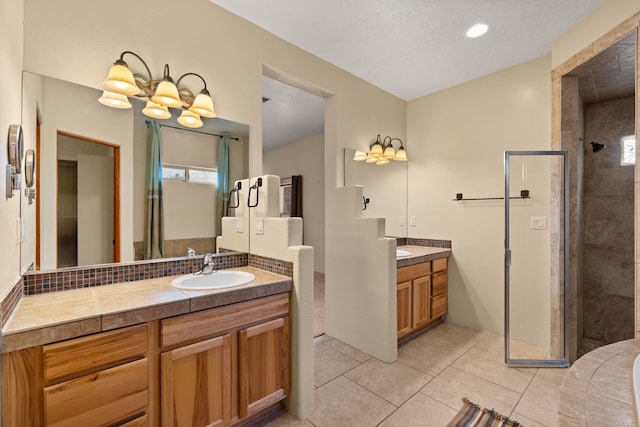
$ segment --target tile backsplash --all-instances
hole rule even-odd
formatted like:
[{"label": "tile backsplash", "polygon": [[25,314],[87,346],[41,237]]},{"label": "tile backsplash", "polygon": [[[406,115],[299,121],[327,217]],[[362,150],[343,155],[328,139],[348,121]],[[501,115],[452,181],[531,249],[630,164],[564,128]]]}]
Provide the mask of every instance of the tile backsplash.
[{"label": "tile backsplash", "polygon": [[450,240],[427,239],[417,238],[406,238],[397,238],[397,246],[412,245],[417,246],[421,246],[441,248],[446,248],[451,249],[452,245]]}]

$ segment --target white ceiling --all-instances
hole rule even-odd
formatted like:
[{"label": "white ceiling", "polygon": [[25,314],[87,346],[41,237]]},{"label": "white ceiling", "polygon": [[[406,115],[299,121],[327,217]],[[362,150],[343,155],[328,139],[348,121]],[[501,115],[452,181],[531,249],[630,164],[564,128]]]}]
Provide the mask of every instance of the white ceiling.
[{"label": "white ceiling", "polygon": [[[281,38],[405,100],[412,100],[551,53],[552,42],[600,4],[603,0],[336,0],[311,1],[290,0],[209,0]],[[263,151],[323,132],[324,104],[322,99],[273,79],[263,78],[263,96],[271,99],[263,105]],[[491,27],[485,36],[475,39],[465,38],[465,32],[470,26],[482,22]]]},{"label": "white ceiling", "polygon": [[[287,41],[405,100],[410,100],[549,54],[552,42],[600,4],[602,0],[340,0],[305,1],[296,0],[209,0]],[[486,35],[477,39],[468,39],[464,35],[469,26],[479,22],[486,23],[491,27]]]}]

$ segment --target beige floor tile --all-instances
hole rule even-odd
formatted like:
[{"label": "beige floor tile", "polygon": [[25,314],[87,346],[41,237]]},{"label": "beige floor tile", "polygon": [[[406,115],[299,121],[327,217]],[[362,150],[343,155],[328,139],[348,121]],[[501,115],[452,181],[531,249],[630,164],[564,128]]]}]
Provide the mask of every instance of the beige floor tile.
[{"label": "beige floor tile", "polygon": [[314,347],[314,384],[319,387],[358,365],[359,365],[359,362],[352,358],[323,344],[319,344]]},{"label": "beige floor tile", "polygon": [[460,356],[451,352],[437,349],[431,346],[426,345],[421,345],[420,341],[411,341],[398,348],[398,361],[433,376],[437,375],[453,363]]},{"label": "beige floor tile", "polygon": [[550,427],[545,425],[528,418],[525,416],[519,413],[515,412],[510,418],[515,421],[527,427]]},{"label": "beige floor tile", "polygon": [[393,405],[355,383],[341,376],[317,389],[315,393],[315,410],[309,421],[317,427],[332,427],[343,426],[356,427],[360,426],[365,427],[375,426],[383,420],[397,408]]},{"label": "beige floor tile", "polygon": [[506,387],[519,393],[523,393],[536,372],[533,368],[518,368],[508,367],[504,362],[504,355],[496,352],[494,347],[481,346],[483,340],[466,352],[451,365],[454,367],[492,382]]},{"label": "beige floor tile", "polygon": [[330,338],[322,343],[356,360],[361,363],[365,362],[371,358],[370,355],[346,344],[336,339]]},{"label": "beige floor tile", "polygon": [[379,425],[381,427],[432,427],[446,426],[456,415],[457,411],[421,393],[418,393],[407,401]]},{"label": "beige floor tile", "polygon": [[559,389],[562,385],[563,380],[565,376],[568,371],[568,368],[538,368],[538,369],[533,378],[534,381],[538,382],[554,388]]},{"label": "beige floor tile", "polygon": [[314,427],[308,420],[299,420],[294,417],[288,413],[284,413],[284,414],[266,424],[266,426],[271,427]]},{"label": "beige floor tile", "polygon": [[571,394],[564,393],[564,387],[559,396],[559,413],[570,418],[579,419],[585,417],[586,411],[586,403],[585,398],[581,397],[577,397]]},{"label": "beige floor tile", "polygon": [[373,358],[368,361],[348,372],[344,375],[368,390],[373,392],[397,406],[401,405],[408,399],[428,383],[433,377],[401,363],[397,362],[389,364]]},{"label": "beige floor tile", "polygon": [[467,335],[463,334],[457,334],[452,331],[453,327],[443,324],[434,328],[406,343],[405,345],[413,344],[425,348],[430,348],[435,350],[444,351],[457,355],[461,355],[475,345],[482,337],[471,334]]},{"label": "beige floor tile", "polygon": [[561,427],[587,427],[586,421],[583,418],[577,419],[561,415],[559,417],[558,426]]},{"label": "beige floor tile", "polygon": [[424,387],[421,392],[453,408],[460,409],[462,397],[466,397],[471,401],[484,407],[492,409],[506,415],[510,414],[520,397],[520,393],[513,391],[484,379],[454,368],[450,367],[435,378]]},{"label": "beige floor tile", "polygon": [[558,420],[559,389],[547,385],[532,381],[515,408],[515,412],[522,414],[528,418],[549,427],[556,427]]}]

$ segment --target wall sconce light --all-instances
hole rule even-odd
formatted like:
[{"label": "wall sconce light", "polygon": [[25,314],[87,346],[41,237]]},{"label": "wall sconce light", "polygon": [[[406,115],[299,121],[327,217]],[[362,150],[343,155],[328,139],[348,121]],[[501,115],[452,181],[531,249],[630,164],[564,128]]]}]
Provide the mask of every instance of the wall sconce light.
[{"label": "wall sconce light", "polygon": [[24,153],[24,145],[22,129],[20,125],[10,125],[9,128],[7,145],[8,163],[6,166],[6,199],[13,197],[14,190],[19,190],[20,188],[22,164]]},{"label": "wall sconce light", "polygon": [[[401,139],[387,136],[381,141],[379,133],[376,139],[370,146],[370,152],[356,151],[354,157],[353,161],[365,161],[368,163],[374,163],[377,165],[382,165],[390,163],[390,160],[401,161],[408,161],[407,155]],[[396,152],[393,146],[393,141],[399,141],[400,145]]]},{"label": "wall sconce light", "polygon": [[[216,116],[212,100],[205,81],[203,77],[195,73],[184,73],[175,84],[169,73],[169,65],[165,63],[163,78],[160,82],[154,79],[149,68],[144,60],[138,55],[130,51],[124,51],[109,70],[108,77],[103,83],[104,91],[98,102],[110,107],[124,109],[132,107],[127,97],[131,96],[147,100],[147,104],[142,111],[146,116],[156,119],[167,119],[171,117],[170,108],[182,109],[182,113],[177,120],[181,125],[192,128],[198,128],[204,125],[200,117],[212,118]],[[196,76],[202,80],[204,87],[196,97],[188,88],[180,86],[182,79],[188,76]],[[141,61],[147,72],[147,76],[133,73],[123,59],[126,54],[132,55]]]}]

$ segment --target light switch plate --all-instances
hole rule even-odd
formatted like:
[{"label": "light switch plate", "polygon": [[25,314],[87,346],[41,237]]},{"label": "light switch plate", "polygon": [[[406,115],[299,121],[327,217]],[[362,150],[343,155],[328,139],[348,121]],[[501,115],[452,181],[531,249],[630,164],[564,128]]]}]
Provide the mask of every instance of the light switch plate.
[{"label": "light switch plate", "polygon": [[410,226],[411,226],[415,227],[416,225],[416,217],[414,216],[410,216],[409,218],[409,222]]},{"label": "light switch plate", "polygon": [[255,223],[255,234],[261,235],[264,234],[264,218],[256,218]]},{"label": "light switch plate", "polygon": [[235,221],[235,231],[238,233],[243,233],[244,229],[244,223],[243,218],[236,218]]},{"label": "light switch plate", "polygon": [[530,217],[530,229],[535,230],[543,230],[547,229],[547,218],[543,216],[541,217]]},{"label": "light switch plate", "polygon": [[400,216],[399,219],[399,225],[401,226],[405,226],[405,218],[404,216]]}]

